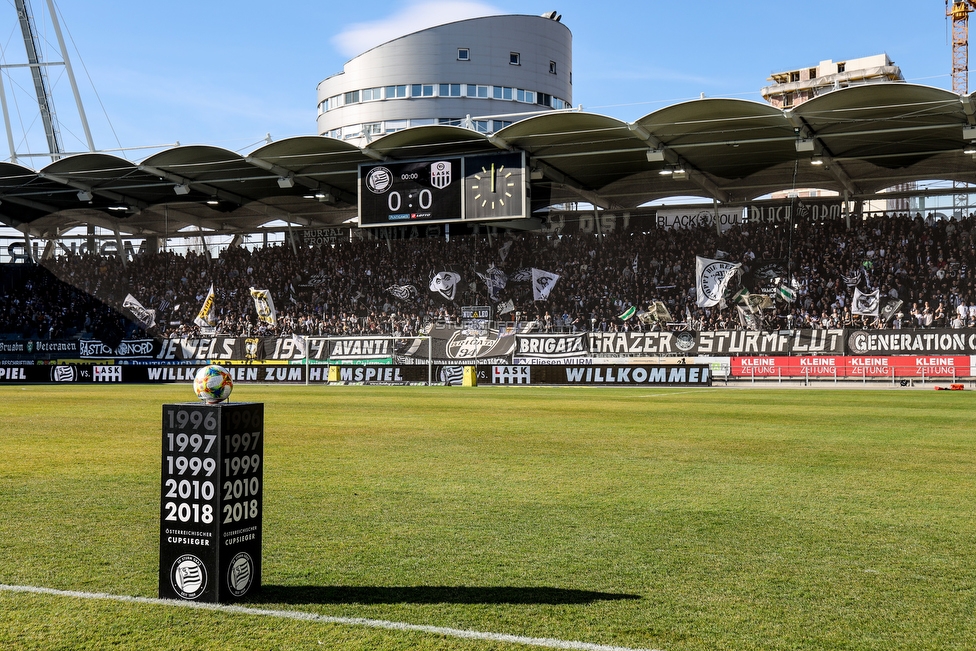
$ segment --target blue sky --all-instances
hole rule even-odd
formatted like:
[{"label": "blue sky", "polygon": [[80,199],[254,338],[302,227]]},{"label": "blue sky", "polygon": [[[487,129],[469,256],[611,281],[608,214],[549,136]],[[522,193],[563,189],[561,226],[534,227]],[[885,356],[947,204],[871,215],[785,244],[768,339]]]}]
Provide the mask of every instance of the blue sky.
[{"label": "blue sky", "polygon": [[[629,121],[662,107],[704,95],[760,100],[759,90],[772,72],[887,52],[909,81],[950,89],[951,52],[943,2],[915,0],[865,1],[820,0],[814,4],[764,0],[728,2],[472,0],[338,2],[331,0],[279,0],[275,2],[207,0],[58,0],[70,53],[97,149],[203,143],[246,152],[257,146],[269,132],[274,139],[315,132],[316,85],[357,53],[390,38],[448,20],[500,13],[538,14],[557,9],[574,36],[574,105]],[[29,75],[15,68],[4,79],[18,151],[45,151]],[[65,148],[75,151],[85,147],[68,81],[59,67],[50,69]],[[0,42],[4,64],[23,63],[26,57],[12,1],[0,13]],[[44,0],[32,0],[48,61],[60,59]],[[0,132],[0,159],[10,158],[6,139]],[[150,150],[132,150],[126,155],[135,161]],[[30,166],[43,167],[46,159],[34,159]]]}]

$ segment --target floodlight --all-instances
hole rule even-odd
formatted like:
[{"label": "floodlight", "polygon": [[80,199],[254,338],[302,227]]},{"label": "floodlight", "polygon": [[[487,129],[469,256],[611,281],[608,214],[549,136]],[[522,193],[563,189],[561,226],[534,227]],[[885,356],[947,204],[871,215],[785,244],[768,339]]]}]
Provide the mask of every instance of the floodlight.
[{"label": "floodlight", "polygon": [[796,141],[795,146],[797,152],[811,152],[815,151],[815,143],[813,139],[800,139]]}]

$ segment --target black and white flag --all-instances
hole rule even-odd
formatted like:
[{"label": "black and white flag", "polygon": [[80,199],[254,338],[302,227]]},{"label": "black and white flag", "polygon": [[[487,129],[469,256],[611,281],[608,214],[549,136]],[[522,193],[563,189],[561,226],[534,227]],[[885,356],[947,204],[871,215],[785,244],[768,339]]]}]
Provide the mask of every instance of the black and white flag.
[{"label": "black and white flag", "polygon": [[534,301],[542,301],[547,300],[553,288],[560,277],[559,275],[539,269],[531,268]]},{"label": "black and white flag", "polygon": [[131,294],[127,294],[123,302],[122,306],[136,321],[143,329],[148,331],[155,326],[156,310],[146,308],[136,299]]},{"label": "black and white flag", "polygon": [[508,277],[506,273],[493,265],[483,272],[476,272],[479,277],[486,285],[490,300],[494,302],[498,302],[500,292],[504,289],[508,281]]},{"label": "black and white flag", "polygon": [[882,304],[879,311],[879,319],[886,324],[897,312],[903,304],[903,301],[895,298],[887,298]]},{"label": "black and white flag", "polygon": [[438,294],[449,301],[454,301],[458,284],[462,280],[458,273],[451,271],[441,271],[433,274],[430,281],[429,286],[430,291]]},{"label": "black and white flag", "polygon": [[862,278],[862,274],[860,269],[855,269],[850,276],[842,274],[843,281],[847,287],[857,287],[861,282]]},{"label": "black and white flag", "polygon": [[414,298],[418,295],[417,288],[413,285],[392,285],[385,290],[396,298],[400,300],[407,300]]},{"label": "black and white flag", "polygon": [[741,263],[733,263],[696,256],[696,281],[697,307],[711,307],[718,304],[723,298],[727,285],[736,274],[741,266]]},{"label": "black and white flag", "polygon": [[741,305],[736,305],[740,323],[744,330],[757,331],[761,330],[761,312],[755,312],[748,308]]},{"label": "black and white flag", "polygon": [[854,288],[854,292],[852,308],[852,314],[866,316],[871,316],[878,317],[880,308],[880,291],[876,289],[872,292],[867,293],[863,292],[858,288]]},{"label": "black and white flag", "polygon": [[501,262],[505,262],[505,261],[512,246],[513,242],[512,240],[508,240],[500,246],[498,252]]},{"label": "black and white flag", "polygon": [[497,309],[497,315],[503,315],[511,312],[515,310],[514,302],[511,298],[510,300],[498,304]]},{"label": "black and white flag", "polygon": [[528,268],[522,268],[517,270],[515,274],[509,278],[514,282],[526,282],[532,280],[532,269]]}]

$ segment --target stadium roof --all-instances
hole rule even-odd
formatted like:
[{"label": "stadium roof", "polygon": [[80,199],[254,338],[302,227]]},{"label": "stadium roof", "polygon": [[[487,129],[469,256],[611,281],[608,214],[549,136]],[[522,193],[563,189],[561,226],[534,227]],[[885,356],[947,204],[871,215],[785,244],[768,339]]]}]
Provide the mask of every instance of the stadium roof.
[{"label": "stadium roof", "polygon": [[924,179],[976,183],[976,160],[966,152],[976,138],[976,110],[972,95],[961,96],[942,89],[901,83],[852,87],[831,92],[789,110],[739,99],[701,99],[666,107],[630,123],[595,114],[573,111],[548,113],[517,122],[491,136],[454,126],[419,126],[380,137],[363,148],[322,136],[300,136],[265,145],[245,156],[213,146],[181,146],[165,150],[137,163],[97,152],[63,158],[37,171],[11,163],[0,163],[0,222],[49,239],[72,227],[91,224],[135,235],[173,235],[188,228],[226,233],[251,232],[270,222],[284,221],[299,228],[336,226],[357,217],[357,167],[363,163],[504,150],[525,150],[534,171],[532,185],[548,187],[551,204],[584,201],[611,210],[630,209],[667,196],[701,196],[736,206],[775,191],[793,188],[822,188],[863,200],[895,185]]}]

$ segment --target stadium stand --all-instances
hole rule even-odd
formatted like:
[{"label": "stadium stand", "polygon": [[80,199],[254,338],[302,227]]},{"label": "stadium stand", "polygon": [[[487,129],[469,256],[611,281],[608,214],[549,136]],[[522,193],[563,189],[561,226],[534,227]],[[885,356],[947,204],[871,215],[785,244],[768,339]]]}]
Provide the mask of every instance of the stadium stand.
[{"label": "stadium stand", "polygon": [[[637,319],[622,321],[619,317],[631,304],[643,310],[654,301],[662,301],[679,324],[699,331],[742,328],[735,307],[698,308],[694,297],[695,254],[744,263],[744,272],[763,259],[790,259],[797,295],[794,303],[777,302],[767,318],[767,327],[976,327],[976,289],[971,271],[976,263],[972,241],[976,216],[952,222],[902,214],[854,221],[849,230],[843,221],[795,224],[793,231],[781,225],[747,224],[717,235],[712,227],[650,232],[552,236],[540,233],[509,233],[500,238],[473,236],[390,241],[346,240],[334,246],[227,248],[217,257],[191,252],[183,256],[172,252],[140,253],[125,264],[118,256],[64,255],[45,262],[46,270],[33,265],[9,265],[0,299],[0,333],[48,339],[91,335],[108,341],[137,334],[138,326],[118,315],[124,298],[131,293],[146,307],[157,310],[158,336],[188,336],[200,333],[193,321],[212,283],[215,289],[216,333],[239,335],[415,334],[432,321],[458,321],[460,305],[490,304],[486,286],[477,274],[494,264],[509,276],[508,284],[494,297],[500,305],[511,300],[515,309],[498,317],[502,321],[536,321],[538,329],[559,332],[641,329],[651,327]],[[852,315],[850,278],[859,279],[860,286],[904,302],[888,322]],[[519,269],[540,268],[560,276],[547,301],[534,301],[530,283],[512,281]],[[279,312],[276,327],[258,322],[249,287],[269,289]],[[432,275],[441,270],[453,270],[462,277],[452,303],[427,288]],[[417,289],[404,299],[396,298],[389,288],[411,285]]]}]

